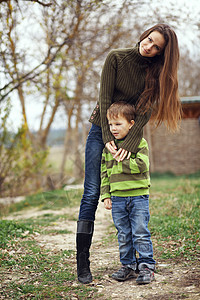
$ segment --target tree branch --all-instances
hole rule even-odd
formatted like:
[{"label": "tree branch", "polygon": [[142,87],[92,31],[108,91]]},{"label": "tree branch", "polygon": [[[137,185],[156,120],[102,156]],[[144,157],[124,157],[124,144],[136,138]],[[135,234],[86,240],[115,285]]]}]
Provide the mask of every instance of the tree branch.
[{"label": "tree branch", "polygon": [[[10,87],[10,88],[8,92],[7,92],[3,95],[0,96],[0,102],[6,98],[12,91],[16,89],[25,82],[29,80],[31,80],[35,78],[44,72],[49,68],[51,64],[54,60],[57,54],[65,44],[70,44],[72,39],[71,39],[67,37],[63,42],[64,43],[60,44],[54,54],[51,53],[51,50],[56,47],[55,46],[51,46],[48,51],[48,53],[44,60],[38,65],[30,71],[24,75],[19,78],[18,78],[17,82],[13,81],[13,80],[0,89],[0,92],[6,89]],[[41,66],[45,65],[43,66],[45,66],[43,70],[40,70]],[[11,87],[9,86],[13,85],[13,87]],[[38,70],[39,70],[40,71],[36,72]]]},{"label": "tree branch", "polygon": [[45,7],[48,7],[52,5],[53,3],[52,2],[46,3],[42,2],[39,0],[24,0],[27,2],[34,2],[35,4],[35,2]]},{"label": "tree branch", "polygon": [[[53,3],[52,2],[46,3],[43,2],[39,0],[24,0],[27,2],[32,2],[37,3],[45,7],[48,7],[52,5]],[[0,4],[4,2],[8,2],[8,0],[0,0]],[[17,2],[21,0],[15,0]]]}]

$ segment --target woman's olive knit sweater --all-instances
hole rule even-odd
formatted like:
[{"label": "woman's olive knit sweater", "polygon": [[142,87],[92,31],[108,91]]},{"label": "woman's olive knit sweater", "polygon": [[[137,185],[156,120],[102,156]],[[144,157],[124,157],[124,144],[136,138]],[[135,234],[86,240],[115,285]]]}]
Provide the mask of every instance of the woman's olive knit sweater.
[{"label": "woman's olive knit sweater", "polygon": [[[114,140],[113,136],[110,132],[106,114],[109,107],[113,102],[120,101],[125,101],[136,106],[137,101],[144,89],[145,84],[146,71],[152,59],[141,56],[139,52],[139,45],[137,44],[134,48],[130,48],[113,50],[109,53],[106,59],[102,70],[99,100],[91,116],[89,121],[101,127],[103,140],[105,144],[110,141]],[[135,154],[138,146],[143,135],[143,127],[148,121],[151,115],[150,111],[144,114],[137,114],[134,125],[120,147]]]}]

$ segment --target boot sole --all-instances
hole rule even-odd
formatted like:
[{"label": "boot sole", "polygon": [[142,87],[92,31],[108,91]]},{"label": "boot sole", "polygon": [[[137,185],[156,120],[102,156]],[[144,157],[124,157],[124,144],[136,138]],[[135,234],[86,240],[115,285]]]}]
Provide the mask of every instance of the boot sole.
[{"label": "boot sole", "polygon": [[91,277],[87,278],[89,277],[85,278],[82,278],[78,277],[78,281],[83,284],[87,284],[92,282],[92,275]]}]

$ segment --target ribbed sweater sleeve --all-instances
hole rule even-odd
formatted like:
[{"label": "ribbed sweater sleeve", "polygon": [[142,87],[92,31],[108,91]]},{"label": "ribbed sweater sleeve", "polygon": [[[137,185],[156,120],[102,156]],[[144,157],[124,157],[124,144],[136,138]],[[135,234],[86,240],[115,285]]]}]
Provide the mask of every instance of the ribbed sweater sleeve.
[{"label": "ribbed sweater sleeve", "polygon": [[121,145],[121,148],[136,154],[138,146],[143,136],[143,128],[149,120],[151,115],[151,110],[148,111],[148,112],[143,115],[139,115],[139,113],[136,117],[134,126],[132,127],[127,136]]},{"label": "ribbed sweater sleeve", "polygon": [[105,61],[101,76],[101,81],[99,97],[100,111],[101,119],[102,137],[105,144],[110,141],[113,140],[113,136],[110,131],[106,115],[107,114],[107,110],[110,106],[112,103],[115,86],[116,74],[116,59],[112,52],[110,53],[109,53]]}]

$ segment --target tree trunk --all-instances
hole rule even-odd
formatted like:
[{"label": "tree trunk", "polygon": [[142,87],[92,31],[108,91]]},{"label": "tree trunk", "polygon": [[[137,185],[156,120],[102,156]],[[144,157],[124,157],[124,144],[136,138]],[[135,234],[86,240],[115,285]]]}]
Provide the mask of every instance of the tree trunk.
[{"label": "tree trunk", "polygon": [[59,184],[61,187],[64,182],[65,172],[65,167],[67,159],[68,150],[69,148],[69,144],[70,138],[72,134],[71,122],[71,118],[73,113],[73,108],[68,111],[68,121],[67,128],[65,133],[64,144],[64,148],[63,155],[60,168],[60,179]]},{"label": "tree trunk", "polygon": [[76,179],[80,179],[83,177],[82,156],[81,158],[82,151],[79,150],[80,143],[79,128],[79,123],[81,119],[81,103],[80,101],[76,101],[78,102],[76,117],[76,124],[74,136],[74,145],[75,153],[74,151],[75,156],[74,161],[74,165],[73,174]]}]

